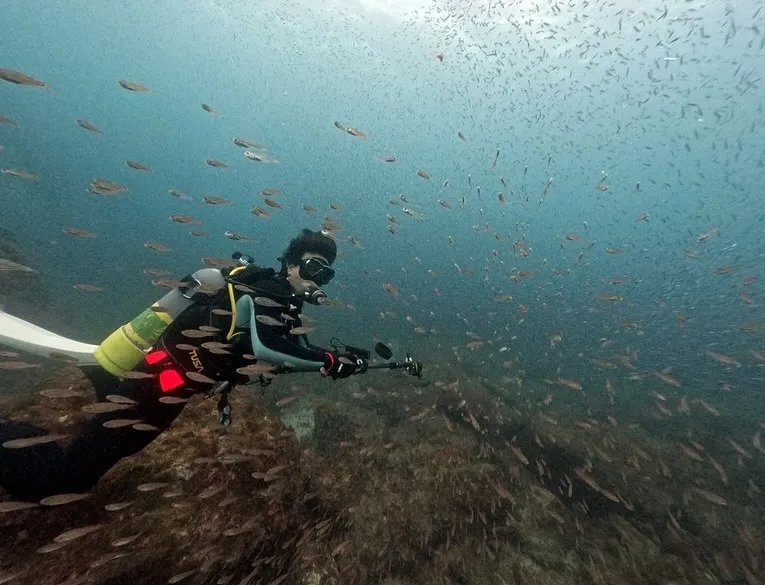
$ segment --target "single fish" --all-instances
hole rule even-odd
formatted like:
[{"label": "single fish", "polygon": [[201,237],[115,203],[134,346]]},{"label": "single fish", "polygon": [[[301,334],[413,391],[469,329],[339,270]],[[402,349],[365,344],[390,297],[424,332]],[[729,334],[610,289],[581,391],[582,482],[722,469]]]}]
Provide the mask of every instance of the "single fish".
[{"label": "single fish", "polygon": [[211,195],[209,196],[203,196],[202,200],[206,203],[213,205],[223,205],[230,204],[232,201],[218,196]]},{"label": "single fish", "polygon": [[369,136],[363,131],[357,128],[356,128],[349,126],[346,128],[346,132],[352,136],[361,138],[365,139]]},{"label": "single fish", "polygon": [[225,487],[221,485],[213,486],[208,488],[196,496],[200,499],[207,499],[223,491]]},{"label": "single fish", "polygon": [[95,524],[70,530],[60,534],[54,538],[54,542],[59,543],[66,543],[80,538],[89,534],[91,534],[100,530],[104,527],[104,524]]},{"label": "single fish", "polygon": [[0,170],[1,173],[14,177],[25,180],[37,180],[38,176],[22,168],[4,168]]},{"label": "single fish", "polygon": [[180,582],[194,574],[198,572],[198,568],[181,573],[177,574],[171,577],[168,581],[168,585],[174,585]]},{"label": "single fish", "polygon": [[96,177],[92,179],[88,187],[88,191],[95,194],[111,195],[115,195],[119,193],[125,192],[128,190],[124,185],[105,179]]},{"label": "single fish", "polygon": [[267,219],[271,218],[271,214],[266,210],[260,207],[261,206],[257,206],[252,209],[251,208],[251,213],[259,217],[263,217]]},{"label": "single fish", "polygon": [[169,194],[179,199],[184,200],[192,200],[192,197],[190,196],[186,193],[180,190],[176,189],[169,189]]},{"label": "single fish", "polygon": [[148,166],[144,164],[137,161],[131,160],[127,160],[126,165],[131,168],[136,170],[149,173],[153,173],[153,170]]},{"label": "single fish", "polygon": [[264,146],[235,136],[232,140],[233,140],[234,144],[240,147],[249,149],[251,148],[257,150],[265,150]]},{"label": "single fish", "polygon": [[14,84],[27,86],[40,87],[49,87],[46,83],[36,79],[19,71],[8,69],[0,69],[0,79]]},{"label": "single fish", "polygon": [[244,150],[244,156],[248,159],[257,162],[276,164],[280,164],[280,161],[269,157],[269,155],[264,151],[259,152],[251,150]]},{"label": "single fish", "polygon": [[160,277],[164,277],[170,275],[169,271],[165,269],[155,268],[147,268],[142,272],[150,276]]},{"label": "single fish", "polygon": [[216,381],[204,375],[194,371],[189,371],[184,375],[191,380],[198,383],[211,384],[216,384]]},{"label": "single fish", "polygon": [[95,238],[97,234],[94,232],[80,228],[68,227],[61,230],[66,234],[74,237],[81,238]]},{"label": "single fish", "polygon": [[53,399],[66,398],[86,398],[86,393],[70,388],[51,388],[40,391],[40,395],[49,398]]},{"label": "single fish", "polygon": [[132,426],[133,430],[148,432],[155,432],[159,433],[160,429],[156,426],[145,423],[138,423]]},{"label": "single fish", "polygon": [[128,404],[120,404],[108,402],[100,402],[84,406],[81,411],[90,414],[99,414],[108,413],[132,409],[132,405]]},{"label": "single fish", "polygon": [[127,90],[135,92],[149,92],[151,89],[137,82],[130,81],[126,80],[119,80],[118,83],[121,87]]},{"label": "single fish", "polygon": [[10,512],[38,507],[38,504],[32,502],[12,501],[8,501],[4,502],[0,502],[0,514]]},{"label": "single fish", "polygon": [[104,509],[108,511],[119,511],[128,507],[132,505],[133,501],[129,501],[125,502],[122,502],[104,505]]},{"label": "single fish", "polygon": [[64,505],[85,499],[91,497],[91,493],[69,493],[67,494],[61,494],[50,496],[40,500],[39,504],[46,506],[53,506]]},{"label": "single fish", "polygon": [[137,534],[136,535],[125,537],[112,541],[111,546],[118,548],[129,544],[137,539],[142,535]]},{"label": "single fish", "polygon": [[168,485],[167,482],[150,482],[137,486],[137,490],[141,492],[147,492],[154,491],[158,489],[162,488]]},{"label": "single fish", "polygon": [[[177,404],[183,404],[189,402],[190,399],[186,399],[178,397],[170,396],[164,396],[158,399],[160,403],[172,405]],[[139,421],[133,421],[136,422],[141,422]]]},{"label": "single fish", "polygon": [[305,335],[313,330],[313,328],[311,327],[299,326],[301,327],[296,327],[290,330],[289,332],[290,334],[298,336]]},{"label": "single fish", "polygon": [[280,408],[290,404],[296,400],[298,398],[295,396],[291,396],[280,399],[275,404],[275,405]]},{"label": "single fish", "polygon": [[54,434],[48,434],[35,437],[16,439],[9,440],[2,443],[2,447],[8,449],[17,449],[31,447],[43,444],[54,442],[68,438],[70,435]]},{"label": "single fish", "polygon": [[106,421],[101,425],[105,428],[111,429],[115,429],[127,427],[142,422],[142,419],[114,419]]},{"label": "single fish", "polygon": [[155,375],[146,372],[136,371],[128,371],[121,373],[118,377],[122,379],[132,379],[137,380],[146,379],[150,379],[155,377]]},{"label": "single fish", "polygon": [[176,345],[176,348],[181,350],[182,351],[194,351],[198,348],[196,346],[188,344],[184,344],[182,343]]},{"label": "single fish", "polygon": [[267,297],[258,296],[253,298],[254,303],[264,307],[271,308],[285,308],[285,306],[277,301]]},{"label": "single fish", "polygon": [[215,257],[202,257],[202,264],[208,267],[219,268],[229,268],[235,265],[236,261],[229,258]]},{"label": "single fish", "polygon": [[714,504],[721,506],[726,506],[728,505],[727,501],[720,496],[714,493],[704,489],[693,487],[692,490],[697,494],[708,501]]},{"label": "single fish", "polygon": [[85,283],[75,284],[74,287],[75,289],[87,292],[102,292],[104,289],[100,287],[90,284]]},{"label": "single fish", "polygon": [[182,331],[182,335],[188,338],[193,339],[199,339],[212,336],[216,333],[214,332],[203,331],[198,329],[188,329]]},{"label": "single fish", "polygon": [[274,318],[267,315],[256,315],[256,320],[263,324],[268,326],[279,327],[284,327],[286,324]]},{"label": "single fish", "polygon": [[171,250],[168,246],[158,243],[148,242],[144,244],[145,248],[160,252],[167,252]]},{"label": "single fish", "polygon": [[[111,394],[106,396],[106,401],[116,404],[122,404],[137,405],[138,402],[126,396],[121,395],[117,394]],[[149,377],[155,377],[150,374]]]},{"label": "single fish", "polygon": [[[164,278],[152,280],[152,284],[156,286],[169,289],[178,288],[184,287],[186,283],[183,281]],[[156,312],[164,313],[168,312],[167,308],[158,306],[152,306],[151,309]]]},{"label": "single fish", "polygon": [[172,214],[167,217],[173,222],[183,224],[201,224],[202,221],[188,214]]},{"label": "single fish", "polygon": [[226,237],[234,241],[249,241],[249,239],[240,233],[229,230],[223,233]]},{"label": "single fish", "polygon": [[76,122],[80,127],[96,134],[103,135],[102,131],[94,125],[88,121],[84,119],[77,119]]}]

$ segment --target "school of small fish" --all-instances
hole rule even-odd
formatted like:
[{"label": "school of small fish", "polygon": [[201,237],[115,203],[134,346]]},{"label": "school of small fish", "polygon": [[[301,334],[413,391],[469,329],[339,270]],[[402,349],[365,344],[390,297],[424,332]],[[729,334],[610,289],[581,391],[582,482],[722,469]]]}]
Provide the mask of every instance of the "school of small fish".
[{"label": "school of small fish", "polygon": [[[31,103],[55,111],[72,83],[56,69],[8,58],[0,64],[1,195],[46,205],[43,192],[89,211],[45,218],[55,229],[45,246],[110,255],[120,264],[120,277],[165,292],[196,267],[232,267],[227,251],[277,239],[307,220],[336,239],[340,253],[319,328],[309,315],[256,316],[260,325],[294,336],[348,334],[425,354],[430,377],[421,385],[379,372],[324,391],[313,419],[299,419],[290,431],[248,402],[230,434],[203,420],[210,403],[199,397],[162,396],[159,402],[186,407],[182,421],[139,457],[123,465],[94,493],[59,494],[34,503],[0,498],[0,543],[11,543],[41,565],[0,555],[0,584],[39,581],[58,562],[70,570],[54,583],[127,582],[274,584],[412,582],[531,583],[554,563],[536,548],[544,537],[557,542],[560,565],[576,565],[561,583],[761,583],[765,577],[764,431],[765,331],[761,238],[765,121],[765,13],[759,0],[736,3],[560,3],[437,0],[409,8],[377,7],[397,30],[393,44],[370,15],[339,7],[263,7],[264,34],[251,42],[297,78],[309,69],[358,108],[315,86],[316,104],[304,124],[318,134],[294,132],[301,118],[290,110],[272,129],[259,101],[245,119],[220,93],[184,95],[151,69],[128,67],[113,77],[89,76],[94,91],[132,106],[116,112],[83,106],[66,114],[67,142],[107,153],[120,143],[118,116],[151,133],[141,108],[170,99],[207,141],[179,176],[152,150],[89,159],[75,193],[58,192],[59,170],[23,153]],[[76,418],[109,415],[100,433],[156,432],[129,399],[114,393],[95,403],[86,388],[59,378],[35,394],[44,406],[67,405],[50,434],[3,441],[0,449],[14,453],[67,445]],[[275,376],[281,365],[254,361],[236,372],[253,380],[276,380],[258,399],[286,417],[308,403],[313,389]],[[72,270],[62,287],[84,308],[119,296],[109,270]],[[231,345],[211,340],[220,330],[205,325],[182,331],[181,349],[229,356]],[[2,349],[0,371],[12,381],[43,370],[49,361]],[[141,238],[115,229],[95,211],[132,207],[142,208]],[[0,278],[40,279],[39,259],[4,258],[0,246]],[[276,315],[287,305],[236,285]],[[165,148],[185,148],[174,129],[152,137]],[[155,573],[143,566],[151,551],[170,560]],[[186,377],[200,387],[214,387],[215,379],[191,370]],[[354,426],[357,410],[386,414]],[[297,444],[295,434],[315,431],[317,444]],[[509,548],[535,561],[506,561]],[[153,378],[153,373],[127,372],[122,380]],[[162,542],[162,522],[174,526],[185,522]],[[472,556],[493,568],[484,574],[470,562]]]}]

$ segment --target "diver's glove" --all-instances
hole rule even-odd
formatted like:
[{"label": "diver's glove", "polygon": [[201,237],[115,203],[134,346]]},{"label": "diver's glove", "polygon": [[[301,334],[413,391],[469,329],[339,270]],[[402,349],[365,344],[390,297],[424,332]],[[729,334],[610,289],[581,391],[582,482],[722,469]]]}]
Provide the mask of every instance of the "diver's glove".
[{"label": "diver's glove", "polygon": [[322,376],[329,376],[335,379],[346,378],[356,373],[362,373],[367,370],[368,364],[365,359],[349,353],[341,355],[336,352],[325,352],[326,358],[324,365],[320,370]]}]

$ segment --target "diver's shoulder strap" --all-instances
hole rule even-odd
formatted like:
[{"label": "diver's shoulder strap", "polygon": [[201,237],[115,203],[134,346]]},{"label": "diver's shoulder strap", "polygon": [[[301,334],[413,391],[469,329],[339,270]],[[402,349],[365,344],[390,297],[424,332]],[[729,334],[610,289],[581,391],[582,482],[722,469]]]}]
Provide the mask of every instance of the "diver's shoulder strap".
[{"label": "diver's shoulder strap", "polygon": [[267,267],[262,267],[254,264],[250,264],[239,270],[235,269],[230,271],[227,276],[236,280],[236,281],[246,285],[254,284],[260,281],[273,278],[278,273],[273,268]]}]

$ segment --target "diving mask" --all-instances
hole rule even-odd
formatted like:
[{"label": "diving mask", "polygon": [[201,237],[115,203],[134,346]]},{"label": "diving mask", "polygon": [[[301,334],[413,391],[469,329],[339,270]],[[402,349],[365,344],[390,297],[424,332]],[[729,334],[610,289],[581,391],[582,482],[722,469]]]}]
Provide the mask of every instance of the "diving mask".
[{"label": "diving mask", "polygon": [[330,266],[321,259],[317,258],[308,258],[300,262],[299,269],[299,276],[303,279],[312,281],[320,286],[329,283],[333,278],[336,272]]}]

